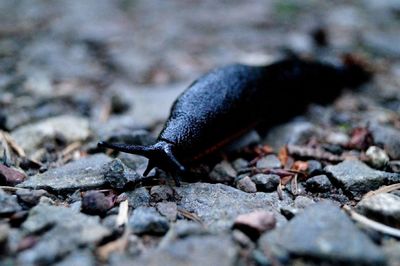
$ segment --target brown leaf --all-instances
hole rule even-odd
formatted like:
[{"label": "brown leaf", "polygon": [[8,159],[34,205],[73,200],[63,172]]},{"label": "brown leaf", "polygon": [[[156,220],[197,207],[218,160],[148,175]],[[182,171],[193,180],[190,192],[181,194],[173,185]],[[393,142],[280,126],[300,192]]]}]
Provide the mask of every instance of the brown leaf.
[{"label": "brown leaf", "polygon": [[306,172],[306,171],[308,168],[308,163],[304,161],[297,161],[293,164],[292,169],[293,170],[301,172]]},{"label": "brown leaf", "polygon": [[285,147],[282,147],[279,151],[278,157],[281,163],[281,165],[285,166],[287,164],[289,157],[289,155],[288,151],[287,146],[283,146]]},{"label": "brown leaf", "polygon": [[364,127],[357,127],[352,131],[351,136],[351,137],[348,144],[347,143],[348,148],[352,149],[365,150],[370,146],[373,145],[373,137],[371,133],[368,128]]}]

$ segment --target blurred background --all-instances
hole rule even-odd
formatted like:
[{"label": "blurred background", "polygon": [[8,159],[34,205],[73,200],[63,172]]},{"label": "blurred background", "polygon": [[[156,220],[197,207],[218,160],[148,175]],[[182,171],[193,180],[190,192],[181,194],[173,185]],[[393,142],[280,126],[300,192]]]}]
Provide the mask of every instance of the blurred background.
[{"label": "blurred background", "polygon": [[[128,132],[135,129],[148,129],[156,135],[167,116],[172,102],[189,83],[210,69],[235,62],[251,64],[266,64],[291,51],[306,56],[336,60],[345,52],[360,53],[366,55],[386,67],[385,92],[388,96],[390,108],[398,112],[399,103],[397,92],[400,69],[400,1],[394,0],[332,1],[266,0],[235,1],[122,0],[116,1],[100,0],[70,1],[26,0],[2,0],[0,7],[0,128],[12,133],[13,137],[32,158],[43,161],[44,151],[38,152],[44,139],[31,140],[36,134],[46,134],[41,131],[17,130],[22,126],[49,118],[63,116],[62,120],[51,120],[53,128],[63,124],[62,131],[76,129],[71,138],[77,135],[84,139],[90,134],[94,142],[100,138],[106,139],[117,132]],[[89,132],[83,131],[79,125],[90,128]],[[64,119],[63,115],[74,116],[74,119]]]}]

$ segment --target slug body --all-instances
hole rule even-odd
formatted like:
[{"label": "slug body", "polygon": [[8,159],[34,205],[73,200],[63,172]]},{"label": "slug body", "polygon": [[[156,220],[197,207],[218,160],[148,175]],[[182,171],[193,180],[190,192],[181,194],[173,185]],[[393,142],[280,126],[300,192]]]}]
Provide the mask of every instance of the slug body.
[{"label": "slug body", "polygon": [[203,76],[193,83],[177,98],[172,107],[170,115],[155,145],[145,146],[118,144],[113,144],[102,142],[98,146],[110,148],[125,152],[142,155],[149,158],[149,163],[144,175],[148,174],[150,170],[156,166],[170,172],[184,172],[186,162],[197,159],[210,153],[245,133],[259,123],[263,122],[270,126],[283,122],[304,111],[308,104],[313,103],[325,104],[335,99],[344,87],[355,87],[369,80],[369,74],[357,65],[346,65],[338,66],[317,62],[307,61],[295,58],[281,61],[267,66],[257,67],[237,64],[216,69]]}]

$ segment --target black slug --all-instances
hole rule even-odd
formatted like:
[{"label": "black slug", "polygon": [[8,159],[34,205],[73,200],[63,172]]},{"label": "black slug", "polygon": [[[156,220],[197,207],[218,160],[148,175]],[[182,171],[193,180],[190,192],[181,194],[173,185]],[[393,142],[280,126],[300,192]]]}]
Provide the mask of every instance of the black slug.
[{"label": "black slug", "polygon": [[280,123],[304,111],[309,103],[327,103],[335,99],[344,87],[355,87],[369,80],[370,74],[359,65],[354,63],[337,66],[324,63],[293,58],[277,62],[267,66],[260,67],[237,64],[216,69],[203,76],[194,82],[177,98],[172,107],[170,115],[163,129],[154,145],[146,146],[100,142],[99,146],[113,149],[124,152],[141,155],[150,159],[144,175],[147,175],[152,168],[157,167],[176,174],[184,173],[186,163],[208,154],[233,140],[263,121],[269,126]]}]

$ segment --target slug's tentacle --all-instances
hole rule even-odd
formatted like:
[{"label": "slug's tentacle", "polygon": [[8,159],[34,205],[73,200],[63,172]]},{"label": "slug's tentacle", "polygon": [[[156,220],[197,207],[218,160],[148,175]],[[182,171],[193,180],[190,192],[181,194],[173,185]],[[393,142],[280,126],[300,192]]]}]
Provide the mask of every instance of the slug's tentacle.
[{"label": "slug's tentacle", "polygon": [[147,157],[150,155],[152,151],[151,146],[150,147],[141,145],[131,145],[127,144],[111,143],[101,141],[98,143],[98,147],[113,149],[119,151],[127,153],[135,154],[140,155]]},{"label": "slug's tentacle", "polygon": [[[182,165],[176,157],[173,151],[173,144],[164,141],[160,141],[155,144],[148,146],[137,145],[119,144],[103,142],[99,142],[98,145],[100,147],[108,148],[123,152],[140,155],[145,157],[149,159],[147,167],[143,174],[146,177],[152,169],[157,166],[164,170],[168,172],[180,174],[184,174],[186,172],[186,168]],[[178,185],[179,181],[175,180]]]}]

